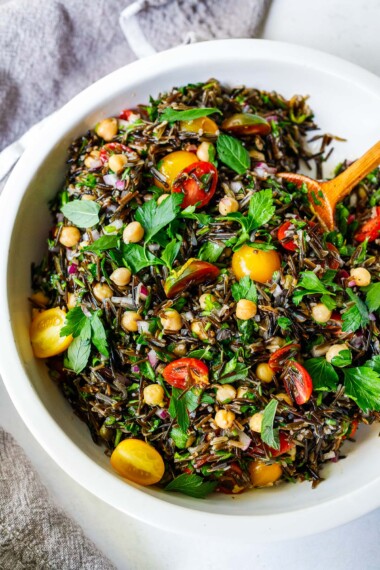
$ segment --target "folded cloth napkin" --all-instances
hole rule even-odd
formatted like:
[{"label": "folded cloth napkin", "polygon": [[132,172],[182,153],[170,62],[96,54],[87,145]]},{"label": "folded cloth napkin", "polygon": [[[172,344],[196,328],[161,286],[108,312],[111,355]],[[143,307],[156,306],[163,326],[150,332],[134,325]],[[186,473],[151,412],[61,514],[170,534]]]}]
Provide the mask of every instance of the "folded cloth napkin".
[{"label": "folded cloth napkin", "polygon": [[[181,42],[231,37],[252,37],[258,34],[270,0],[138,0],[134,2],[115,0],[43,0],[9,0],[0,5],[0,150],[6,148],[0,155],[0,172],[4,174],[22,152],[30,137],[27,133],[19,142],[13,143],[33,125],[56,110],[81,90],[102,76],[143,55],[171,47]],[[81,529],[58,507],[50,499],[27,458],[11,436],[0,430],[0,570],[38,569],[83,570],[107,569],[114,567],[84,535]]]}]

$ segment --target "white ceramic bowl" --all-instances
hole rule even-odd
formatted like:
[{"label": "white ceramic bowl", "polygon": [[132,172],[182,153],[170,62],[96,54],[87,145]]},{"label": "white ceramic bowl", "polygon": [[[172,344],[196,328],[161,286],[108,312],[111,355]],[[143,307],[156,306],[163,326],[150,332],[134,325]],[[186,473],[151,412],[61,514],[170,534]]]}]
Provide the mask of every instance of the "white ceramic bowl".
[{"label": "white ceramic bowl", "polygon": [[225,534],[259,540],[272,540],[314,533],[348,521],[380,505],[380,450],[377,426],[359,429],[357,445],[347,444],[347,458],[325,469],[326,481],[313,491],[308,484],[284,485],[268,490],[260,490],[233,497],[221,495],[203,501],[128,484],[113,472],[101,448],[94,445],[86,426],[75,417],[69,405],[48,377],[44,364],[33,358],[28,335],[30,309],[27,299],[30,292],[30,264],[42,257],[50,219],[47,204],[59,188],[64,178],[66,150],[71,140],[103,118],[129,106],[148,101],[148,96],[175,86],[215,77],[231,85],[245,84],[278,91],[287,96],[297,93],[307,93],[322,130],[347,138],[347,143],[338,143],[329,164],[330,168],[345,157],[354,159],[379,139],[380,79],[357,67],[334,57],[296,46],[257,40],[228,40],[181,47],[134,63],[113,73],[85,90],[64,107],[29,148],[16,167],[1,197],[0,260],[1,369],[6,386],[19,413],[40,444],[63,469],[84,487],[108,503],[130,515],[168,530],[215,535]]}]

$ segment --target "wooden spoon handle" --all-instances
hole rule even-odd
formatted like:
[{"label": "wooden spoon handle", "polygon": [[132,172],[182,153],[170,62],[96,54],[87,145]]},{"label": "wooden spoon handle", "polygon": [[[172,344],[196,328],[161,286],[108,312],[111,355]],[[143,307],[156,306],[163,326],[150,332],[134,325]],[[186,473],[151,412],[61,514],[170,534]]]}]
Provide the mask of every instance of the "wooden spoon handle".
[{"label": "wooden spoon handle", "polygon": [[333,209],[336,204],[349,194],[354,187],[373,170],[380,165],[380,140],[375,145],[370,148],[364,155],[352,164],[343,172],[331,181],[320,183],[326,196]]}]

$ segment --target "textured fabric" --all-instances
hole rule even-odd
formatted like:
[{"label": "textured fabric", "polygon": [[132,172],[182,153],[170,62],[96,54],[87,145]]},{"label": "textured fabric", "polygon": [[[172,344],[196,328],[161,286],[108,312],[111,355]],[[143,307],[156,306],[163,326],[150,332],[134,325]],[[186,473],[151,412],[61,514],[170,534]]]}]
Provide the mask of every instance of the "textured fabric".
[{"label": "textured fabric", "polygon": [[0,569],[7,570],[43,569],[48,570],[111,570],[115,567],[98,551],[96,547],[83,533],[79,526],[68,517],[62,510],[52,503],[31,464],[14,439],[0,428]]}]

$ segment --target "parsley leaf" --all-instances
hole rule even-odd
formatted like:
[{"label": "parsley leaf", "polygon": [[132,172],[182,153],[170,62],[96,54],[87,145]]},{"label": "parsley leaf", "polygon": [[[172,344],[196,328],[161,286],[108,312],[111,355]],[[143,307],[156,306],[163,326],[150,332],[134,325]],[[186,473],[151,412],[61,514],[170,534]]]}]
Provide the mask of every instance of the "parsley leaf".
[{"label": "parsley leaf", "polygon": [[238,283],[234,283],[231,288],[231,292],[234,299],[237,302],[242,299],[246,299],[251,301],[257,304],[257,291],[255,283],[251,280],[248,275],[240,279]]},{"label": "parsley leaf", "polygon": [[162,229],[175,219],[180,210],[180,204],[182,203],[184,196],[180,193],[173,193],[165,199],[159,206],[154,199],[149,200],[137,209],[135,214],[135,218],[143,227],[145,231],[144,241],[147,243]]},{"label": "parsley leaf", "polygon": [[217,108],[195,108],[184,110],[176,110],[170,107],[167,107],[160,116],[160,121],[167,121],[170,123],[177,121],[188,121],[207,116],[211,114],[216,113],[222,114],[221,110]]},{"label": "parsley leaf", "polygon": [[285,331],[287,330],[291,330],[292,326],[292,321],[287,317],[280,316],[277,320],[277,324],[279,325],[281,329]]},{"label": "parsley leaf", "polygon": [[243,363],[239,362],[236,355],[230,361],[228,361],[218,374],[217,380],[222,384],[234,382],[238,380],[244,380],[247,376],[250,368]]},{"label": "parsley leaf", "polygon": [[199,251],[198,255],[198,259],[212,263],[215,263],[219,258],[226,246],[223,242],[208,241],[203,244]]},{"label": "parsley leaf", "polygon": [[238,139],[224,134],[220,134],[216,143],[218,155],[221,161],[240,175],[245,173],[248,169],[250,165],[250,157],[247,150]]},{"label": "parsley leaf", "polygon": [[91,350],[91,327],[90,322],[87,318],[78,336],[73,340],[68,349],[67,354],[67,366],[77,374],[79,374],[87,365]]},{"label": "parsley leaf", "polygon": [[138,273],[141,269],[155,265],[163,265],[163,262],[159,258],[155,256],[139,244],[125,244],[123,243],[121,247],[122,255],[125,262],[128,266],[134,273]]},{"label": "parsley leaf", "polygon": [[186,432],[182,431],[182,429],[178,427],[173,427],[170,432],[170,437],[172,438],[174,442],[176,447],[180,449],[185,449],[188,440],[188,436]]},{"label": "parsley leaf", "polygon": [[177,491],[192,497],[204,499],[207,495],[214,491],[214,490],[217,485],[217,481],[213,482],[205,482],[201,476],[194,474],[189,474],[183,473],[171,481],[165,488],[166,491]]},{"label": "parsley leaf", "polygon": [[105,329],[102,322],[97,313],[95,313],[91,318],[91,328],[92,332],[91,339],[94,346],[98,349],[101,354],[107,357],[109,356],[107,345],[107,341]]},{"label": "parsley leaf", "polygon": [[348,288],[346,292],[353,304],[346,309],[342,314],[342,332],[354,332],[358,329],[366,326],[369,322],[369,315],[368,310],[365,304],[358,296],[354,294],[352,290]]},{"label": "parsley leaf", "polygon": [[312,295],[321,294],[326,296],[324,300],[330,296],[334,296],[335,293],[328,291],[322,282],[313,271],[306,271],[301,273],[301,280],[298,285],[297,289],[293,296],[293,302],[297,305],[301,302],[304,296],[308,295]]},{"label": "parsley leaf", "polygon": [[164,262],[167,267],[171,270],[174,262],[178,254],[181,247],[182,241],[177,241],[175,238],[168,243],[163,252],[161,256],[162,261]]},{"label": "parsley leaf", "polygon": [[365,363],[365,367],[369,367],[376,371],[376,372],[380,373],[380,355],[374,355],[370,360]]},{"label": "parsley leaf", "polygon": [[269,221],[273,216],[275,212],[275,206],[273,203],[273,194],[271,189],[265,189],[254,193],[250,200],[248,214],[249,219],[250,217],[250,231],[257,229]]},{"label": "parsley leaf", "polygon": [[116,235],[104,235],[83,249],[87,251],[91,251],[96,253],[118,247],[120,239],[120,237]]},{"label": "parsley leaf", "polygon": [[331,363],[335,366],[341,368],[348,366],[352,364],[352,355],[350,351],[351,350],[341,350],[337,355],[332,358]]},{"label": "parsley leaf", "polygon": [[380,307],[380,282],[372,284],[367,288],[366,298],[366,302],[369,312],[373,312],[379,309]]},{"label": "parsley leaf", "polygon": [[87,320],[87,318],[80,307],[75,307],[66,313],[65,326],[61,329],[60,334],[61,337],[65,336],[69,336],[71,334],[74,338],[78,337]]},{"label": "parsley leaf", "polygon": [[312,358],[304,362],[304,366],[311,376],[313,383],[313,389],[317,391],[334,391],[336,388],[339,381],[338,375],[333,366],[323,357],[319,357],[315,358]]},{"label": "parsley leaf", "polygon": [[196,208],[195,206],[188,206],[188,207],[181,211],[180,213],[180,217],[182,218],[189,219],[193,219],[197,221],[201,226],[206,226],[212,222],[213,220],[212,216],[202,213],[197,213],[195,212]]},{"label": "parsley leaf", "polygon": [[371,368],[364,365],[363,367],[349,368],[343,370],[345,378],[345,394],[356,402],[359,407],[366,413],[370,411],[380,411],[380,374]]},{"label": "parsley leaf", "polygon": [[182,389],[173,388],[168,411],[170,415],[173,419],[176,419],[179,426],[183,432],[187,432],[190,425],[190,419],[188,413],[195,410],[199,404],[199,393],[195,390],[197,389],[189,390],[184,394]]},{"label": "parsley leaf", "polygon": [[91,349],[91,342],[97,349],[102,354],[107,357],[109,356],[106,334],[103,324],[99,316],[99,312],[94,312],[88,318],[80,307],[75,307],[67,313],[64,327],[61,329],[60,336],[66,336],[70,334],[74,337],[74,341],[70,344],[67,354],[70,368],[79,373],[87,364]]},{"label": "parsley leaf", "polygon": [[61,211],[67,219],[80,228],[89,228],[99,223],[99,217],[100,205],[93,201],[74,200],[65,204],[61,209]]},{"label": "parsley leaf", "polygon": [[271,400],[267,405],[264,410],[261,431],[261,437],[262,441],[274,449],[278,450],[280,449],[279,432],[278,428],[274,429],[273,425],[278,404],[278,400]]}]

